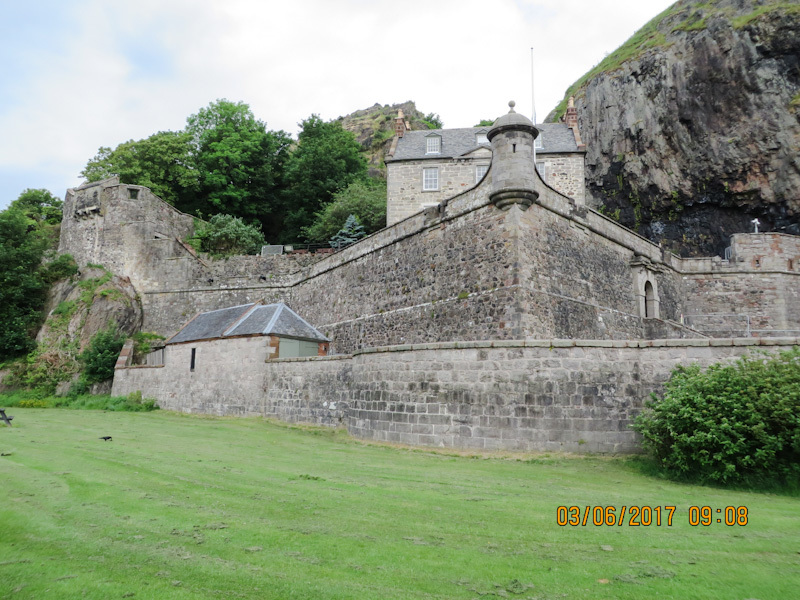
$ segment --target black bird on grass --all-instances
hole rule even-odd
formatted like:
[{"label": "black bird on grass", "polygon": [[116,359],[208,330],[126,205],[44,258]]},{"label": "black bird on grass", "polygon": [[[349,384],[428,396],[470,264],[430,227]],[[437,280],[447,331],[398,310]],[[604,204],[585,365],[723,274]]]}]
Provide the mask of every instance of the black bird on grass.
[{"label": "black bird on grass", "polygon": [[99,438],[99,439],[106,441],[112,441],[112,437],[110,436],[104,436]]}]

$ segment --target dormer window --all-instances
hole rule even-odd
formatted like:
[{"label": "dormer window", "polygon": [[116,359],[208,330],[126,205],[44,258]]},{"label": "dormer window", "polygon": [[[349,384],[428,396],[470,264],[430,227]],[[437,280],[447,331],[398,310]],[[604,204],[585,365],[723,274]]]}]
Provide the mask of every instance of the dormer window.
[{"label": "dormer window", "polygon": [[489,141],[486,133],[477,133],[476,136],[476,144],[479,145],[488,145]]},{"label": "dormer window", "polygon": [[441,150],[441,137],[437,135],[433,135],[426,138],[426,154],[440,154]]},{"label": "dormer window", "polygon": [[542,133],[540,132],[538,136],[535,138],[534,143],[534,148],[537,149],[542,149],[543,147]]}]

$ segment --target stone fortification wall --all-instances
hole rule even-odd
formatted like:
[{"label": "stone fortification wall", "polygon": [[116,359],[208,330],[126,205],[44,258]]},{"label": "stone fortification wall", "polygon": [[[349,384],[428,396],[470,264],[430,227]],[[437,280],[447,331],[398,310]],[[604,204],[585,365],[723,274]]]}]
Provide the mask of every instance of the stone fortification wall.
[{"label": "stone fortification wall", "polygon": [[[800,339],[745,339],[626,341],[582,341],[566,340],[444,343],[369,349],[351,356],[264,361],[265,349],[260,342],[237,340],[236,348],[210,341],[198,351],[196,371],[189,372],[189,345],[167,346],[167,367],[139,367],[116,369],[113,393],[120,395],[139,390],[147,397],[155,397],[163,409],[216,414],[261,415],[287,421],[331,425],[343,424],[354,436],[391,442],[463,448],[518,450],[559,450],[581,452],[628,452],[638,450],[637,436],[628,427],[651,392],[659,392],[675,365],[696,362],[704,366],[738,357],[756,348],[778,351],[799,344]],[[246,369],[232,367],[241,360],[247,361]]]},{"label": "stone fortification wall", "polygon": [[[170,336],[196,313],[259,300],[285,302],[333,339],[332,351],[345,353],[372,346],[440,341],[545,338],[633,339],[655,335],[677,337],[712,335],[748,334],[741,315],[726,317],[731,304],[747,308],[751,331],[766,335],[793,335],[800,326],[798,237],[775,234],[743,235],[734,239],[734,260],[681,259],[598,213],[558,193],[529,171],[526,182],[538,196],[526,211],[517,206],[501,211],[489,201],[494,176],[492,168],[479,185],[379,232],[336,254],[239,257],[217,262],[199,258],[175,238],[191,234],[191,220],[138,186],[122,186],[113,181],[72,191],[67,195],[61,250],[73,253],[81,264],[96,262],[131,280],[141,296],[145,315],[144,329]],[[686,321],[690,328],[680,329],[681,315],[716,313],[719,324]],[[645,283],[655,292],[654,312],[646,315]],[[660,318],[664,327],[641,320],[645,316]]]},{"label": "stone fortification wall", "polygon": [[797,335],[800,331],[800,237],[775,233],[758,234],[737,234],[732,237],[730,261],[718,258],[682,259],[681,266],[683,273],[683,291],[685,295],[685,323],[711,335],[717,336],[732,332],[742,335],[765,336]]},{"label": "stone fortification wall", "polygon": [[120,185],[116,177],[109,180],[88,184],[67,191],[64,204],[59,246],[59,253],[71,253],[80,267],[90,263],[102,265],[117,275],[129,277],[138,291],[148,287],[147,275],[150,264],[158,263],[182,251],[175,237],[188,237],[194,230],[192,217],[181,213],[141,186]]},{"label": "stone fortification wall", "polygon": [[[355,245],[294,272],[269,277],[244,269],[242,278],[226,283],[187,257],[173,263],[176,273],[142,294],[148,329],[173,331],[195,313],[264,298],[267,302],[284,301],[333,340],[332,351],[345,353],[371,346],[456,340],[517,339],[524,337],[575,337],[631,339],[643,336],[642,321],[636,308],[637,292],[630,262],[636,255],[649,262],[661,293],[662,318],[673,319],[679,312],[679,284],[668,262],[673,258],[636,234],[562,196],[539,181],[539,202],[523,213],[516,207],[506,211],[498,210],[487,198],[492,179],[491,170],[477,187],[373,235]],[[667,335],[686,336],[685,332],[666,327]]]}]

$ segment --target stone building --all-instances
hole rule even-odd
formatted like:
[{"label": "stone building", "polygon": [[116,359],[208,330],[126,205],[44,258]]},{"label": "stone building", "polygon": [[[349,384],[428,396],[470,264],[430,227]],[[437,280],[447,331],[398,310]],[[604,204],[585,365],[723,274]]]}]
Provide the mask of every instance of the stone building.
[{"label": "stone building", "polygon": [[[391,225],[413,214],[477,185],[488,171],[492,160],[492,150],[488,139],[489,127],[411,131],[401,111],[395,121],[395,135],[385,161],[387,169],[387,224]],[[585,194],[584,156],[587,150],[580,137],[576,110],[570,98],[565,122],[536,124],[533,157],[530,168],[535,164],[543,181],[557,191],[583,205]]]},{"label": "stone building", "polygon": [[[538,128],[512,109],[487,130],[492,165],[479,182],[334,254],[325,256],[238,257],[214,262],[192,254],[181,241],[185,218],[150,195],[139,192],[140,203],[131,203],[129,187],[113,182],[67,193],[62,251],[122,270],[117,274],[129,277],[142,299],[145,329],[172,336],[192,314],[263,301],[291,305],[330,340],[330,356],[267,359],[264,337],[210,340],[227,362],[216,375],[188,388],[170,376],[165,366],[119,366],[114,377],[114,394],[140,391],[171,410],[264,416],[329,425],[342,424],[357,436],[403,443],[508,450],[632,451],[638,442],[629,425],[651,393],[658,392],[674,366],[688,362],[707,364],[740,356],[754,346],[782,349],[798,345],[800,330],[800,237],[775,233],[737,233],[724,257],[681,258],[548,185],[532,167]],[[264,346],[263,354],[247,351],[254,344]]]}]

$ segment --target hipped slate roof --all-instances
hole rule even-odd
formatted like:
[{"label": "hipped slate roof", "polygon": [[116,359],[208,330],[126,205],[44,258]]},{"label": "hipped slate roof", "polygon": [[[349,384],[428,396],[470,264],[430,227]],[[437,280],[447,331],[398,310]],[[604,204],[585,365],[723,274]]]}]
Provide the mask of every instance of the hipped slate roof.
[{"label": "hipped slate roof", "polygon": [[[385,160],[387,161],[452,158],[461,156],[479,147],[492,148],[489,144],[477,145],[476,140],[476,133],[488,133],[490,127],[479,127],[477,128],[466,128],[406,131],[403,137],[399,138],[394,156]],[[535,149],[538,154],[579,152],[572,130],[565,123],[545,123],[536,125],[540,132],[543,147]],[[426,138],[433,134],[441,136],[441,150],[439,154],[426,154]]]},{"label": "hipped slate roof", "polygon": [[191,320],[174,336],[165,343],[170,344],[238,336],[273,335],[320,342],[331,341],[283,303],[265,305],[253,303],[198,314]]}]

